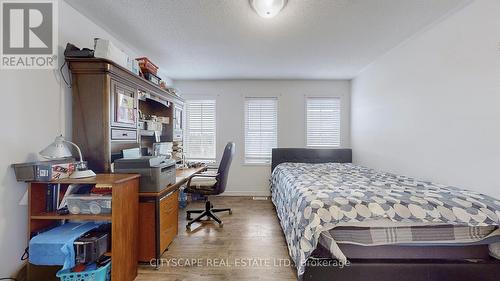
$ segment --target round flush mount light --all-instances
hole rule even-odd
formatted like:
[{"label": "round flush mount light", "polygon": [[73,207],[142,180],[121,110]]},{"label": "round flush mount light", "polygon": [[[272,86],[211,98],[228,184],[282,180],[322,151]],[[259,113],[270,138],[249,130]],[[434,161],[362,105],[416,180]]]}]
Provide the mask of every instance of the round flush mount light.
[{"label": "round flush mount light", "polygon": [[283,9],[287,2],[287,0],[249,0],[252,7],[258,15],[264,18],[270,18],[274,17]]}]

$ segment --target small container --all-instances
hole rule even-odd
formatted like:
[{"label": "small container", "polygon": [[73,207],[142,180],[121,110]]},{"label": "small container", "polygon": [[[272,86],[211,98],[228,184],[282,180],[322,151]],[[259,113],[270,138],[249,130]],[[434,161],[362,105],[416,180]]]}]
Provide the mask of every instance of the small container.
[{"label": "small container", "polygon": [[184,186],[179,192],[179,199],[178,197],[179,204],[179,208],[182,209],[186,208],[187,204],[187,195],[184,189],[186,188]]},{"label": "small container", "polygon": [[105,214],[111,214],[111,208],[112,196],[106,196],[86,194],[71,194],[73,195],[68,195],[67,200],[68,208],[70,213],[75,215],[80,214],[90,214],[94,215]]},{"label": "small container", "polygon": [[151,73],[144,73],[144,78],[149,81],[159,86],[161,81],[161,80],[162,79],[157,76]]},{"label": "small container", "polygon": [[132,72],[137,75],[139,75],[140,70],[138,61],[129,57],[127,59],[127,68]]},{"label": "small container", "polygon": [[162,131],[163,127],[161,126],[163,125],[162,123],[150,120],[147,120],[146,123],[146,128],[147,130],[156,131]]},{"label": "small container", "polygon": [[97,58],[103,58],[114,62],[125,68],[129,69],[128,66],[129,57],[127,54],[117,47],[109,40],[98,38],[94,38],[94,56]]},{"label": "small container", "polygon": [[139,121],[138,124],[138,129],[143,130],[147,129],[146,128],[146,123],[143,121]]},{"label": "small container", "polygon": [[13,169],[14,168],[17,181],[23,181],[27,182],[32,181],[50,181],[69,177],[74,170],[74,158],[67,158],[69,159],[58,160],[42,161],[27,163],[12,164]]},{"label": "small container", "polygon": [[81,272],[71,272],[71,269],[61,270],[55,275],[60,278],[61,281],[111,281],[111,262],[103,266],[93,270]]}]

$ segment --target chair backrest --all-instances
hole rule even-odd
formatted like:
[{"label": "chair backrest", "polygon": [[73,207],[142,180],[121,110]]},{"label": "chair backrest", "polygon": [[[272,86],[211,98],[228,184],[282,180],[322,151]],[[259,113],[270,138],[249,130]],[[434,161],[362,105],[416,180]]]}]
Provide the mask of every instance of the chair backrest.
[{"label": "chair backrest", "polygon": [[220,194],[224,192],[226,187],[229,170],[235,151],[235,143],[233,142],[228,142],[224,150],[222,158],[220,164],[218,168],[218,172],[217,183],[214,192],[215,195]]}]

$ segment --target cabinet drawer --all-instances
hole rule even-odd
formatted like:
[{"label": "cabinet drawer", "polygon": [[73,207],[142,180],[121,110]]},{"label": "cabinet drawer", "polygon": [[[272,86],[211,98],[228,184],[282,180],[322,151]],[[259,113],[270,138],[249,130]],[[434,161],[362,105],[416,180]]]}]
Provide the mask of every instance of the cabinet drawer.
[{"label": "cabinet drawer", "polygon": [[162,211],[166,211],[178,206],[178,191],[177,190],[160,199],[160,210]]},{"label": "cabinet drawer", "polygon": [[111,129],[111,139],[114,140],[132,140],[136,141],[137,139],[137,131],[135,130],[131,130],[115,129]]},{"label": "cabinet drawer", "polygon": [[160,247],[162,253],[173,240],[177,234],[178,230],[178,191],[176,191],[171,194],[163,198],[160,202],[160,208],[159,212],[160,218]]}]

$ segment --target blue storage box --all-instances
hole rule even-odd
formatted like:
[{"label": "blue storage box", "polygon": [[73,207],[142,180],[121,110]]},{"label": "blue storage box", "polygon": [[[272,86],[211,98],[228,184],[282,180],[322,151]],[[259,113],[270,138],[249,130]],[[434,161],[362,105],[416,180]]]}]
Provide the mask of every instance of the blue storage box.
[{"label": "blue storage box", "polygon": [[89,222],[85,222],[83,223],[67,223],[40,234],[32,238],[29,243],[29,262],[36,265],[62,265],[64,269],[75,267],[75,251],[73,245],[74,241],[89,231],[99,227],[103,223]]},{"label": "blue storage box", "polygon": [[73,272],[69,269],[64,270],[60,270],[57,274],[61,281],[111,281],[110,275],[111,271],[111,262],[110,262],[104,266],[81,272]]}]

